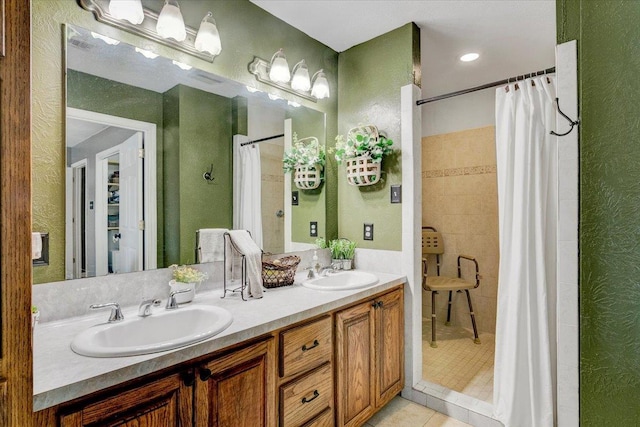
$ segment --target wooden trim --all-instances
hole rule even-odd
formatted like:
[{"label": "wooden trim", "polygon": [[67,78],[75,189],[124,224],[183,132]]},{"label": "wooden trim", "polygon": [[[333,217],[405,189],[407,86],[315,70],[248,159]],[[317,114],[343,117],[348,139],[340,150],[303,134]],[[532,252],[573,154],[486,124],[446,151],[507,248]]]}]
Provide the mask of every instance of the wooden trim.
[{"label": "wooden trim", "polygon": [[0,58],[0,263],[0,302],[2,358],[0,362],[0,375],[6,379],[7,388],[6,405],[0,425],[10,427],[26,427],[32,425],[33,379],[32,361],[31,300],[32,269],[31,262],[31,144],[30,137],[31,125],[30,108],[30,1],[23,0],[4,2],[4,22],[5,56]]},{"label": "wooden trim", "polygon": [[4,57],[5,55],[5,0],[0,0],[0,57]]}]

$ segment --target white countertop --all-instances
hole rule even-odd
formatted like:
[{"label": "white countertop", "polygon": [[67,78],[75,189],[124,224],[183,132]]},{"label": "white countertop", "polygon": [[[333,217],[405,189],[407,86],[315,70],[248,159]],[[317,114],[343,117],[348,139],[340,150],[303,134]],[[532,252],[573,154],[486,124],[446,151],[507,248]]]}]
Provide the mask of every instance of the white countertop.
[{"label": "white countertop", "polygon": [[[184,347],[168,351],[138,356],[110,358],[95,358],[78,355],[71,350],[70,343],[76,334],[93,325],[105,322],[109,311],[101,311],[94,314],[37,325],[34,332],[34,411],[38,411],[157,371],[210,353],[296,323],[365,298],[406,282],[406,277],[392,274],[375,273],[379,278],[379,283],[367,288],[344,291],[316,291],[302,286],[297,279],[295,285],[265,290],[263,299],[242,301],[238,292],[221,300],[222,291],[218,290],[197,294],[192,304],[214,305],[225,308],[233,314],[233,323],[226,329],[210,339]],[[125,318],[137,315],[137,306],[123,309]],[[302,280],[304,276],[300,273],[296,278]]]}]

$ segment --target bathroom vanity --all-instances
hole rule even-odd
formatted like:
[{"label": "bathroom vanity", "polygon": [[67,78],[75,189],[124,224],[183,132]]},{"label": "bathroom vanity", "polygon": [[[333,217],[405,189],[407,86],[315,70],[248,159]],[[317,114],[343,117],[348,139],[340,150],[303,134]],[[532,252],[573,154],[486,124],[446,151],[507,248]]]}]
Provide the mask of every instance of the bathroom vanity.
[{"label": "bathroom vanity", "polygon": [[[317,291],[298,285],[268,290],[263,299],[244,302],[232,297],[221,299],[219,290],[199,295],[194,303],[224,307],[233,314],[233,323],[218,335],[208,340],[175,350],[139,356],[112,358],[93,358],[76,355],[69,348],[68,339],[87,327],[105,320],[95,315],[37,326],[34,345],[35,425],[86,426],[90,425],[205,426],[359,426],[403,389],[404,381],[404,277],[379,273],[379,283],[366,288],[344,291]],[[124,314],[136,316],[134,308]]]}]

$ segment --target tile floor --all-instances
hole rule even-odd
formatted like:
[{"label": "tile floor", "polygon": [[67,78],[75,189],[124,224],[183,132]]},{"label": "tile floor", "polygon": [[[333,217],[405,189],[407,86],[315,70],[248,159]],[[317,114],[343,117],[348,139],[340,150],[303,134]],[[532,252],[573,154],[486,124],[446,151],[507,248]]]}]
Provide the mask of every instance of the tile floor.
[{"label": "tile floor", "polygon": [[437,339],[438,347],[433,349],[430,345],[431,339],[431,317],[423,320],[423,378],[428,381],[491,404],[493,395],[493,373],[495,342],[495,335],[487,333],[480,333],[481,345],[474,344],[472,331],[454,325],[446,326],[438,321],[437,326]]},{"label": "tile floor", "polygon": [[369,420],[364,427],[463,427],[471,425],[454,419],[428,408],[400,397],[395,397],[391,402],[384,407]]}]

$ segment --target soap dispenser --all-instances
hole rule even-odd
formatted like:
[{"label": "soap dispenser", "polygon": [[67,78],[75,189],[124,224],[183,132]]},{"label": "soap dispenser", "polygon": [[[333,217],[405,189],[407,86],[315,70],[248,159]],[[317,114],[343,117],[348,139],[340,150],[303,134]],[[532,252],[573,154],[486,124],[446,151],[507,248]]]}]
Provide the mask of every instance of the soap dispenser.
[{"label": "soap dispenser", "polygon": [[314,272],[319,273],[320,267],[321,267],[318,261],[317,251],[315,250],[314,249],[314,254],[312,258],[312,268],[316,271]]}]

